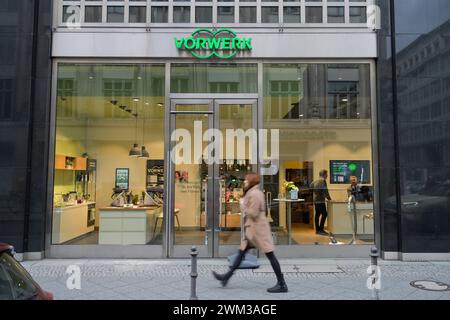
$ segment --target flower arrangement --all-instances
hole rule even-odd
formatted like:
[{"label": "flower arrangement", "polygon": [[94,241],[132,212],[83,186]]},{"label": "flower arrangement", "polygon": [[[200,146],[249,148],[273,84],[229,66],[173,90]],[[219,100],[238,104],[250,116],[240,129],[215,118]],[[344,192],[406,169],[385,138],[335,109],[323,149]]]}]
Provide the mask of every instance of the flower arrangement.
[{"label": "flower arrangement", "polygon": [[287,199],[296,200],[298,199],[298,195],[299,189],[294,183],[294,182],[289,181],[285,181],[284,184],[284,186],[287,192]]},{"label": "flower arrangement", "polygon": [[285,189],[289,192],[295,190],[293,191],[298,191],[299,189],[295,184],[294,182],[290,181],[285,181],[284,184]]}]

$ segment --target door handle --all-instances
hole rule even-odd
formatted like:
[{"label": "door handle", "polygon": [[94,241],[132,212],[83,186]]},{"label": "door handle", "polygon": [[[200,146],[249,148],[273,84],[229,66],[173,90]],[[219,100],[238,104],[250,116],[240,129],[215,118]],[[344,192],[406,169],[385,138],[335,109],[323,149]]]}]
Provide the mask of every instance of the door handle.
[{"label": "door handle", "polygon": [[204,181],[204,203],[205,223],[205,230],[204,245],[207,246],[208,246],[209,239],[209,235],[212,234],[213,230],[209,227],[208,222],[208,179],[210,178],[206,177]]},{"label": "door handle", "polygon": [[219,180],[219,213],[218,211],[219,217],[219,221],[218,228],[216,228],[215,232],[221,232],[222,227],[222,219],[226,218],[221,216],[223,216],[222,211],[222,204],[223,206],[222,199],[225,201],[226,201],[225,197],[226,197],[225,191],[223,185],[224,185],[223,180]]},{"label": "door handle", "polygon": [[205,232],[211,232],[211,229],[208,229],[208,182],[206,177],[204,181],[203,180],[204,186],[204,218],[205,228]]}]

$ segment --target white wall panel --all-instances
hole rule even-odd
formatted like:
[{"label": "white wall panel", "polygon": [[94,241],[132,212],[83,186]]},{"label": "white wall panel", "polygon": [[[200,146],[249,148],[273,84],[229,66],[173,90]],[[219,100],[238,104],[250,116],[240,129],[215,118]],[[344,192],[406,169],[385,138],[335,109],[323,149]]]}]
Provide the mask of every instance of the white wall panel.
[{"label": "white wall panel", "polygon": [[[125,58],[167,58],[192,57],[191,53],[175,48],[174,37],[189,37],[190,31],[183,33],[164,33],[122,32],[118,33],[82,32],[56,32],[53,37],[53,57],[94,58],[98,57]],[[239,37],[251,37],[253,50],[236,57],[261,58],[377,58],[376,34],[370,32],[364,33],[360,32],[350,33],[322,33],[303,33],[299,34],[287,33],[276,33],[238,34]]]}]

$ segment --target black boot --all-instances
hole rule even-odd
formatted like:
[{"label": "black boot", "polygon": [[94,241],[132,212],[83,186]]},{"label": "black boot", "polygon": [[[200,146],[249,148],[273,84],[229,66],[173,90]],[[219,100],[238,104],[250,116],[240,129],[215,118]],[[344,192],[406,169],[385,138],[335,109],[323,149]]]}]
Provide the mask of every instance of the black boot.
[{"label": "black boot", "polygon": [[212,272],[214,277],[221,282],[222,286],[225,287],[232,276],[235,270],[237,269],[244,258],[246,253],[248,249],[243,250],[245,251],[240,250],[239,249],[238,254],[233,264],[228,272],[224,274],[219,274],[214,271]]},{"label": "black boot", "polygon": [[281,273],[280,279],[279,277],[277,284],[274,287],[267,289],[267,292],[272,293],[284,293],[288,292],[288,288],[284,279],[284,277]]},{"label": "black boot", "polygon": [[232,272],[228,272],[224,274],[219,274],[214,271],[212,271],[213,275],[217,280],[221,282],[221,283],[224,288],[227,284],[233,273]]}]

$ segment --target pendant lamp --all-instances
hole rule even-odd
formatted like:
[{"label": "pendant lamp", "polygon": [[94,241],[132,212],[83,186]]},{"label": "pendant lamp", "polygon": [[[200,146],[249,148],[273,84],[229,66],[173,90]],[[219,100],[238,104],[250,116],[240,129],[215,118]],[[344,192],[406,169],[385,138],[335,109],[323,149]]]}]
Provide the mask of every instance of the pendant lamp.
[{"label": "pendant lamp", "polygon": [[144,146],[145,140],[145,131],[146,117],[145,106],[144,108],[143,119],[142,135],[142,139],[141,156],[140,154],[139,158],[150,158],[149,153],[146,149],[145,144]]},{"label": "pendant lamp", "polygon": [[[141,150],[138,145],[137,143],[134,143],[133,147],[130,149],[129,154],[130,157],[138,157],[142,155]],[[137,107],[136,106],[134,116],[136,121],[135,122],[135,141],[137,141],[137,119],[138,115],[137,111]]]},{"label": "pendant lamp", "polygon": [[131,148],[129,152],[129,156],[133,157],[137,157],[141,156],[141,151],[138,146],[138,144],[134,144],[132,148]]},{"label": "pendant lamp", "polygon": [[145,146],[142,146],[141,151],[141,155],[139,155],[139,158],[149,158],[149,152],[147,151]]}]

